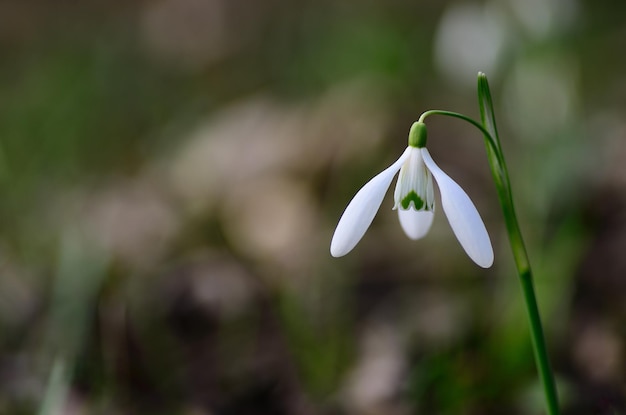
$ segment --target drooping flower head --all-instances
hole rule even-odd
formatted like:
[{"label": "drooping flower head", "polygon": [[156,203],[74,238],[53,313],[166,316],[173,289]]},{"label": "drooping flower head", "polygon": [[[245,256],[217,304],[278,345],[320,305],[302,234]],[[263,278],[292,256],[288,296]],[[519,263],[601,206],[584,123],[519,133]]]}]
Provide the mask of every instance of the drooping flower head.
[{"label": "drooping flower head", "polygon": [[494,258],[490,239],[483,222],[473,203],[461,187],[440,169],[434,162],[425,146],[427,134],[425,123],[416,122],[412,125],[409,135],[409,145],[397,161],[373,178],[359,190],[347,207],[339,221],[331,242],[330,252],[335,257],[340,257],[350,252],[361,239],[372,222],[395,175],[399,173],[394,195],[394,209],[398,211],[399,221],[406,235],[411,239],[416,240],[425,236],[431,227],[435,210],[435,202],[433,184],[433,176],[437,183],[441,194],[441,203],[451,227],[459,242],[471,259],[478,265],[484,268],[491,267]]}]

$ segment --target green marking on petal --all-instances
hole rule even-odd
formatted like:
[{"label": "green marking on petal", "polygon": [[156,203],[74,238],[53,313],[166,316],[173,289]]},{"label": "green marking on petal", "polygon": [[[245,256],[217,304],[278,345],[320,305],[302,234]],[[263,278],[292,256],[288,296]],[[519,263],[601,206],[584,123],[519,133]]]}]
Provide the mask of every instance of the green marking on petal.
[{"label": "green marking on petal", "polygon": [[424,205],[424,201],[419,197],[415,191],[410,191],[401,201],[401,205],[404,210],[405,210],[409,209],[410,203],[413,202],[415,209],[416,210],[420,210]]}]

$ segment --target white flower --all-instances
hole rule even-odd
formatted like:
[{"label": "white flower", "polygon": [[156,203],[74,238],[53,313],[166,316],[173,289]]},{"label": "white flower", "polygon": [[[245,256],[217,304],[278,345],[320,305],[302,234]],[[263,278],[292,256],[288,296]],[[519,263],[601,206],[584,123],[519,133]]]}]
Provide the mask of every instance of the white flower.
[{"label": "white flower", "polygon": [[426,131],[424,123],[416,122],[411,129],[408,147],[396,162],[373,178],[359,190],[347,207],[340,219],[332,239],[330,249],[332,256],[339,257],[348,254],[361,239],[372,222],[395,175],[399,170],[399,175],[394,195],[395,203],[393,209],[397,209],[401,226],[408,237],[414,240],[421,238],[427,234],[433,221],[435,206],[433,186],[433,175],[440,190],[442,205],[451,227],[459,242],[471,259],[479,266],[487,268],[492,265],[494,257],[490,239],[479,213],[466,193],[447,175],[437,166],[424,146],[426,141]]}]

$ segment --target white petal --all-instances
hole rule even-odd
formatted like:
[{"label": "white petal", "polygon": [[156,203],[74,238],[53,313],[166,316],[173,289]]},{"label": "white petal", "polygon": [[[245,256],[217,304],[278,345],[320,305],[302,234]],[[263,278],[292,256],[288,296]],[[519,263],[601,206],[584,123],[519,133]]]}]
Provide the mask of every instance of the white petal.
[{"label": "white petal", "polygon": [[489,236],[482,220],[476,208],[468,196],[459,185],[443,172],[434,162],[426,148],[422,148],[422,153],[424,161],[434,177],[440,189],[443,209],[458,240],[468,255],[475,263],[484,268],[489,268],[493,264],[494,255]]},{"label": "white petal", "polygon": [[434,216],[434,211],[417,211],[412,207],[406,210],[398,209],[398,212],[400,223],[405,233],[410,239],[416,240],[425,236],[428,232],[432,224]]},{"label": "white petal", "polygon": [[395,175],[399,170],[401,166],[409,155],[409,147],[396,162],[373,178],[360,189],[346,208],[339,222],[332,238],[330,250],[332,256],[337,257],[345,255],[351,251],[361,239],[373,220]]}]

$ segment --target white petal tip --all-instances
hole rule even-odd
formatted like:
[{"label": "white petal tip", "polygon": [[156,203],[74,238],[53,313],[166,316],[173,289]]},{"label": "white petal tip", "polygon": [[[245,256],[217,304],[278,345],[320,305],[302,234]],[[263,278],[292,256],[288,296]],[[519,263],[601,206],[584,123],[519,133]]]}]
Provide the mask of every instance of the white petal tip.
[{"label": "white petal tip", "polygon": [[459,236],[459,233],[455,232],[463,248],[469,257],[479,266],[486,269],[492,267],[494,260],[494,255],[488,235],[481,222],[482,229],[478,228],[474,230],[474,234],[470,237],[475,240],[468,240],[467,235],[463,236]]},{"label": "white petal tip", "polygon": [[331,242],[330,252],[332,257],[338,258],[344,256],[349,253],[351,249],[348,250],[342,247],[341,248],[336,246]]},{"label": "white petal tip", "polygon": [[413,207],[406,210],[398,209],[398,214],[401,226],[408,238],[412,240],[417,240],[423,238],[428,232],[433,222],[434,214],[432,211],[416,211]]},{"label": "white petal tip", "polygon": [[474,262],[479,266],[486,269],[491,267],[492,266],[494,261],[493,252],[492,252],[490,257],[481,258],[477,260],[475,259],[474,258]]}]

